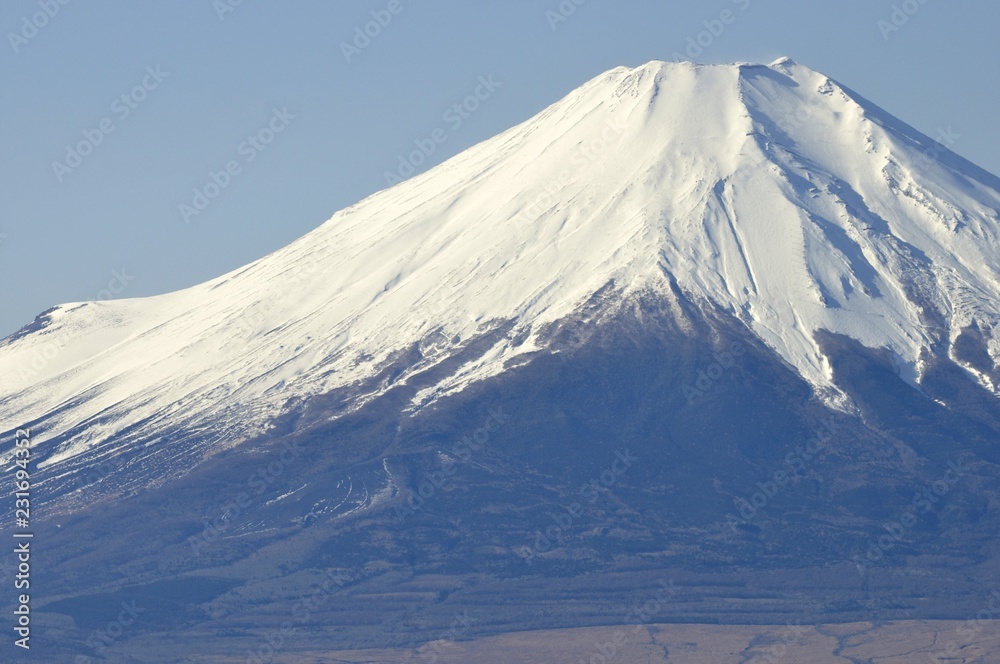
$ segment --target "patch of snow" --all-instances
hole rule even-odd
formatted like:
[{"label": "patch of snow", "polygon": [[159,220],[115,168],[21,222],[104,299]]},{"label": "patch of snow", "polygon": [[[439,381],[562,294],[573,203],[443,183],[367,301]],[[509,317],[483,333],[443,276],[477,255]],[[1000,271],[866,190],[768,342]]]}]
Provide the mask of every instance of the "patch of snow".
[{"label": "patch of snow", "polygon": [[814,333],[822,328],[892,352],[907,380],[919,379],[921,355],[974,321],[991,337],[989,353],[1000,359],[1000,181],[950,153],[937,153],[934,142],[822,74],[784,58],[769,66],[656,63],[607,71],[529,120],[426,172],[342,210],[313,232],[246,267],[192,288],[151,298],[64,305],[50,313],[47,327],[0,342],[0,417],[10,427],[38,421],[48,439],[63,438],[41,465],[57,465],[111,441],[121,446],[138,437],[156,451],[159,435],[183,423],[228,447],[261,432],[289,401],[364,383],[402,350],[416,346],[425,354],[412,372],[438,363],[499,321],[513,321],[512,334],[417,396],[414,408],[505,370],[512,360],[535,350],[538,329],[573,313],[610,281],[627,293],[654,290],[672,300],[667,272],[683,291],[739,315],[751,330],[833,403],[842,400]]}]

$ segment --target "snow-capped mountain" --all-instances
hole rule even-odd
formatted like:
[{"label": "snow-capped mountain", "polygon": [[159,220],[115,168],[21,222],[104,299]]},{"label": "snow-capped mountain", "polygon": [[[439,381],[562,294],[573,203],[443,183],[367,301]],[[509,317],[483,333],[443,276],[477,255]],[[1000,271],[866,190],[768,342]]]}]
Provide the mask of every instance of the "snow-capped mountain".
[{"label": "snow-capped mountain", "polygon": [[[153,298],[60,305],[0,344],[0,453],[10,458],[14,428],[32,427],[36,542],[33,615],[43,616],[52,648],[76,657],[91,630],[106,624],[97,609],[135,600],[149,612],[112,650],[148,661],[202,661],[206,655],[256,652],[265,642],[259,626],[283,624],[307,598],[309,623],[283,653],[321,659],[332,647],[419,645],[467,612],[478,618],[465,635],[612,624],[669,578],[683,589],[658,609],[657,620],[728,624],[953,619],[974,615],[1000,571],[995,539],[1000,498],[1000,182],[822,74],[784,59],[767,66],[658,63],[606,72],[517,127],[343,211],[290,246],[206,284]],[[317,588],[334,577],[338,584],[317,599]]]},{"label": "snow-capped mountain", "polygon": [[[672,297],[672,284],[693,300],[709,302],[738,318],[832,403],[848,409],[814,334],[818,329],[845,334],[867,347],[890,349],[903,376],[916,385],[927,354],[947,355],[964,328],[982,329],[994,362],[1000,353],[1000,223],[1000,181],[947,151],[824,75],[784,58],[768,66],[744,64],[710,66],[659,62],[607,71],[531,119],[427,172],[351,206],[296,242],[235,272],[190,289],[151,298],[62,305],[0,344],[0,417],[8,429],[32,423],[52,442],[42,467],[54,467],[91,449],[108,455],[141,441],[156,448],[158,436],[179,426],[202,433],[208,447],[221,450],[262,431],[293,402],[355,385],[357,406],[386,389],[386,383],[369,383],[393,357],[417,347],[419,355],[397,381],[453,355],[483,331],[510,324],[506,335],[427,386],[409,405],[415,409],[503,370],[519,357],[541,349],[537,336],[546,325],[571,315],[606,285],[622,295],[647,292]],[[969,365],[983,384],[995,390],[988,373]]]}]

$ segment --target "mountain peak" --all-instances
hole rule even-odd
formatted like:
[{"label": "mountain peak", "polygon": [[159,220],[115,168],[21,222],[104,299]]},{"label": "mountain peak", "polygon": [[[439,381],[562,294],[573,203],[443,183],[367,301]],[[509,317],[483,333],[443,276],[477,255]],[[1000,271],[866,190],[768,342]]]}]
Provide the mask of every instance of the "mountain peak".
[{"label": "mountain peak", "polygon": [[595,81],[610,77],[618,76],[627,78],[636,76],[640,77],[650,74],[665,76],[682,72],[700,73],[708,75],[718,74],[725,72],[739,76],[743,70],[766,69],[771,69],[788,76],[793,76],[797,73],[804,74],[821,75],[788,57],[783,56],[766,65],[754,62],[707,63],[679,60],[653,60],[635,67],[617,67],[594,79]]},{"label": "mountain peak", "polygon": [[[611,287],[624,298],[640,292],[670,297],[675,285],[692,302],[706,302],[738,318],[821,393],[838,398],[828,360],[815,338],[820,329],[845,334],[870,347],[888,349],[909,381],[919,381],[927,353],[946,353],[964,328],[974,324],[987,333],[997,328],[1000,308],[1000,193],[972,171],[931,156],[907,126],[818,73],[782,58],[769,66],[654,62],[604,73],[527,121],[423,173],[338,212],[326,224],[280,251],[206,284],[160,297],[57,309],[42,327],[0,342],[0,373],[15,377],[0,387],[0,412],[11,421],[46,420],[54,436],[68,436],[51,464],[168,410],[195,422],[217,421],[228,408],[253,407],[260,421],[280,413],[287,399],[325,393],[373,379],[393,356],[418,348],[411,372],[439,363],[488,331],[507,325],[509,334],[417,396],[414,408],[504,370],[516,358],[544,349],[538,335],[546,326],[574,314],[600,290]],[[68,349],[34,369],[31,361],[42,344]],[[78,426],[97,417],[106,423],[71,436]]]}]

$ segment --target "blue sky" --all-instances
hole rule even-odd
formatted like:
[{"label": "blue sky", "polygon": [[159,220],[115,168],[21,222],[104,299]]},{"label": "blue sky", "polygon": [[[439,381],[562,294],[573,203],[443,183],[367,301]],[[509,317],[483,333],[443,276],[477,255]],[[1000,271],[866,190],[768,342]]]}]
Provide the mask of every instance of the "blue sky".
[{"label": "blue sky", "polygon": [[[947,131],[955,151],[994,173],[1000,173],[1000,135],[996,128],[1000,56],[995,39],[1000,3],[929,0],[842,0],[834,3],[779,0],[652,1],[556,0],[481,2],[394,0],[277,3],[258,0],[186,0],[182,2],[5,0],[0,8],[3,96],[2,215],[0,219],[0,336],[11,333],[45,309],[61,302],[150,295],[194,285],[265,255],[319,225],[336,211],[386,186],[386,175],[437,130],[439,140],[419,172],[529,117],[603,70],[692,52],[700,62],[771,61],[784,54],[831,76],[931,136]],[[478,90],[483,99],[474,112],[458,112],[453,106]]]}]

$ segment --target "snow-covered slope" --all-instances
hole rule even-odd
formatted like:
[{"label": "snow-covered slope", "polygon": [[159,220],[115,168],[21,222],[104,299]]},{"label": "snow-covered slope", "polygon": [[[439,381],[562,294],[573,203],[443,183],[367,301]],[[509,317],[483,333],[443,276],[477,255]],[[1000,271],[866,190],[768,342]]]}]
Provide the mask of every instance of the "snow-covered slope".
[{"label": "snow-covered slope", "polygon": [[[499,321],[513,321],[514,330],[493,348],[419,396],[414,408],[501,370],[509,359],[535,349],[539,328],[567,316],[609,281],[624,292],[668,291],[671,279],[694,300],[707,300],[738,317],[822,393],[835,401],[837,390],[813,333],[820,328],[846,334],[871,347],[889,347],[909,380],[919,380],[923,352],[946,353],[960,331],[975,321],[985,333],[997,329],[1000,309],[1000,182],[821,74],[786,59],[767,66],[651,62],[635,69],[617,68],[597,77],[535,117],[425,173],[337,213],[314,232],[247,267],[191,289],[151,298],[59,306],[26,330],[0,343],[0,430],[35,423],[60,446],[44,463],[55,464],[98,446],[103,455],[140,440],[155,446],[159,434],[183,423],[188,430],[202,430],[222,447],[237,443],[278,414],[289,400],[360,383],[401,350],[419,345],[427,367]],[[1000,358],[1000,336],[992,335],[990,354]]]}]

